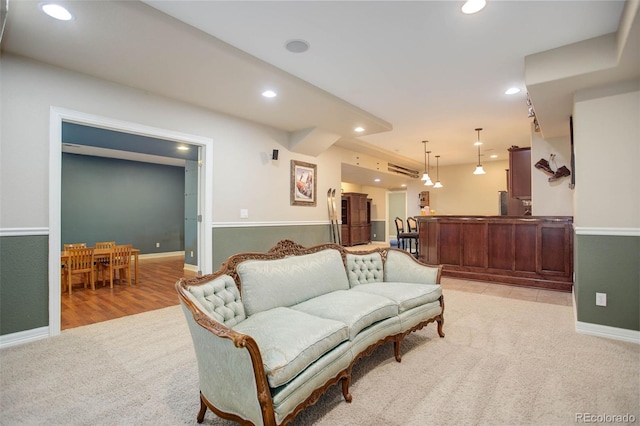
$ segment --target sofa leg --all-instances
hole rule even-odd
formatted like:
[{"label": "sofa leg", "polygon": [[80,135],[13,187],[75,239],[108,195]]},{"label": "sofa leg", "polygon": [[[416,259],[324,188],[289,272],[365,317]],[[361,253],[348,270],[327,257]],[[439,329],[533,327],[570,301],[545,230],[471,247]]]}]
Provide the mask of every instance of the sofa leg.
[{"label": "sofa leg", "polygon": [[200,410],[197,416],[197,423],[202,423],[204,419],[205,414],[207,409],[207,406],[203,399],[202,394],[200,394]]},{"label": "sofa leg", "polygon": [[401,362],[400,347],[401,349],[402,336],[397,336],[394,341],[394,354],[396,361],[400,363]]},{"label": "sofa leg", "polygon": [[442,317],[441,318],[437,320],[437,329],[438,335],[442,338],[446,337],[442,329],[444,321]]},{"label": "sofa leg", "polygon": [[350,378],[350,374],[342,379],[342,390],[344,398],[347,403],[351,403],[352,401],[352,396],[349,392]]}]

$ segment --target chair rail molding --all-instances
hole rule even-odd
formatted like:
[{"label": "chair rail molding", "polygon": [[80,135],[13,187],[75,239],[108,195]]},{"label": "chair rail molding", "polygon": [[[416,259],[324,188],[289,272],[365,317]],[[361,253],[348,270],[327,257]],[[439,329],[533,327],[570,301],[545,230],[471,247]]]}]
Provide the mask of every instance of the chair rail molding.
[{"label": "chair rail molding", "polygon": [[44,236],[49,235],[49,227],[32,227],[28,228],[24,227],[19,228],[0,228],[0,237],[17,236]]},{"label": "chair rail molding", "polygon": [[640,236],[640,228],[616,228],[594,227],[580,227],[574,225],[574,232],[578,235],[587,235],[610,236]]}]

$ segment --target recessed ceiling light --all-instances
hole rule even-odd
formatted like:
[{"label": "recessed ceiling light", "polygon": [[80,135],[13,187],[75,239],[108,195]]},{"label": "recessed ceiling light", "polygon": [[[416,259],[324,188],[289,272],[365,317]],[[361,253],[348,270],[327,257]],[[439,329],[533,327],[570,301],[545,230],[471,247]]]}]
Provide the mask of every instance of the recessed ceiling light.
[{"label": "recessed ceiling light", "polygon": [[508,89],[503,93],[510,95],[518,93],[522,90],[521,89],[516,87],[512,87]]},{"label": "recessed ceiling light", "polygon": [[276,92],[275,92],[271,90],[267,90],[262,93],[263,96],[268,98],[272,98],[277,96]]},{"label": "recessed ceiling light", "polygon": [[486,5],[486,0],[467,0],[464,4],[461,9],[463,13],[468,14],[473,14],[478,12],[483,9]]},{"label": "recessed ceiling light", "polygon": [[375,177],[374,182],[378,182],[377,183],[381,181],[381,179],[380,178],[376,178]]},{"label": "recessed ceiling light", "polygon": [[362,127],[356,127],[354,130],[354,131],[359,132],[363,132],[365,129]]},{"label": "recessed ceiling light", "polygon": [[494,154],[490,155],[490,158],[498,158],[498,155],[497,154]]},{"label": "recessed ceiling light", "polygon": [[68,10],[61,6],[56,4],[43,4],[41,7],[44,12],[51,17],[59,20],[66,21],[72,20],[73,16]]},{"label": "recessed ceiling light", "polygon": [[295,40],[290,40],[286,42],[285,47],[289,52],[296,53],[301,53],[306,52],[309,48],[309,44],[307,41],[299,39],[293,39]]},{"label": "recessed ceiling light", "polygon": [[182,146],[178,146],[177,149],[183,151],[188,151],[189,149],[189,147],[188,146],[180,145]]}]

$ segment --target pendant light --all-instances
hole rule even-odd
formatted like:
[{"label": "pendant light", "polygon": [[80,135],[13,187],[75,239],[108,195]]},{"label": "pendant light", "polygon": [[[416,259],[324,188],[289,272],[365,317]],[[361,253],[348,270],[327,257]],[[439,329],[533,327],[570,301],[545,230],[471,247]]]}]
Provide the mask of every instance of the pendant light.
[{"label": "pendant light", "polygon": [[443,186],[439,180],[439,159],[440,155],[436,155],[437,164],[436,175],[436,181],[434,187],[435,188],[439,188],[443,187]]},{"label": "pendant light", "polygon": [[478,135],[478,139],[476,143],[474,144],[477,146],[478,152],[478,164],[474,172],[472,173],[475,175],[482,175],[486,173],[482,166],[480,162],[480,155],[481,157],[480,150],[480,145],[481,147],[482,143],[480,140],[480,131],[484,129],[480,128],[476,128],[475,130],[477,131]]},{"label": "pendant light", "polygon": [[430,168],[427,161],[427,154],[431,152],[426,150],[426,144],[429,142],[425,140],[421,142],[424,144],[425,160],[425,170],[421,180],[426,182],[423,184],[426,186],[432,186],[433,184],[428,173]]},{"label": "pendant light", "polygon": [[421,180],[425,181],[424,186],[430,186],[434,185],[430,178],[428,173],[430,168],[430,164],[428,162],[427,158],[427,154],[430,154],[431,151],[427,151],[426,148],[427,141],[426,140],[421,142],[424,144],[425,158],[425,171],[421,179]]}]

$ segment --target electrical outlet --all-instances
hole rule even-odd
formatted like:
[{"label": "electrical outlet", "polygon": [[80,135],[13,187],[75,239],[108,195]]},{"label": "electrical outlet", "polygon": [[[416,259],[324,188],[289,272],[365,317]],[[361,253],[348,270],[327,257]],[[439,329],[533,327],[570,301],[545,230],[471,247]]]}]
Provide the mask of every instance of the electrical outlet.
[{"label": "electrical outlet", "polygon": [[373,236],[375,239],[377,235],[374,233]]},{"label": "electrical outlet", "polygon": [[249,216],[248,209],[240,209],[240,218],[243,219],[247,219]]},{"label": "electrical outlet", "polygon": [[607,305],[607,294],[605,293],[596,293],[596,306],[601,306],[606,307]]},{"label": "electrical outlet", "polygon": [[160,247],[160,243],[158,241],[156,244],[156,248],[159,248]]},{"label": "electrical outlet", "polygon": [[194,257],[194,253],[192,250],[190,253],[190,257],[193,258]]}]

